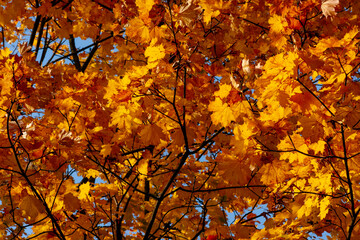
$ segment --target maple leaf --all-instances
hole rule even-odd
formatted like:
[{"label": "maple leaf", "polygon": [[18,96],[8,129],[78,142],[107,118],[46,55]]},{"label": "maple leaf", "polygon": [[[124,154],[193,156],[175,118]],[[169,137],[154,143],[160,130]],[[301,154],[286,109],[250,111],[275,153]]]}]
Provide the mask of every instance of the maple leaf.
[{"label": "maple leaf", "polygon": [[219,98],[216,98],[215,101],[211,102],[208,107],[211,112],[212,110],[213,114],[211,116],[212,121],[216,124],[220,124],[223,126],[227,127],[233,121],[235,121],[235,118],[233,113],[227,103],[223,103]]},{"label": "maple leaf", "polygon": [[145,126],[140,133],[140,136],[143,140],[145,142],[155,146],[159,145],[161,141],[166,139],[166,135],[162,132],[162,128],[154,124],[150,124],[150,125]]},{"label": "maple leaf", "polygon": [[158,64],[159,60],[163,59],[165,56],[165,50],[162,44],[158,45],[156,45],[157,40],[155,39],[153,39],[150,44],[150,45],[145,51],[145,57],[148,57],[148,64],[149,68],[153,68],[154,67]]},{"label": "maple leaf", "polygon": [[155,1],[153,0],[136,0],[135,2],[136,4],[139,9],[140,16],[141,15],[145,15],[149,14],[150,11],[155,3]]},{"label": "maple leaf", "polygon": [[64,204],[66,209],[72,212],[73,212],[80,209],[81,205],[80,204],[79,198],[75,197],[72,193],[68,193],[64,195]]},{"label": "maple leaf", "polygon": [[109,156],[112,150],[112,144],[104,144],[106,145],[102,145],[102,150],[101,148],[100,155],[102,155],[104,157]]},{"label": "maple leaf", "polygon": [[87,172],[87,173],[85,177],[89,178],[93,177],[91,178],[95,178],[98,177],[100,173],[96,170],[92,169],[89,169]]},{"label": "maple leaf", "polygon": [[[104,98],[109,99],[114,95],[118,94],[119,91],[122,90],[126,89],[129,84],[130,84],[131,80],[128,75],[127,77],[127,75],[121,78],[117,78],[113,80],[108,81],[108,85],[106,88],[106,93],[104,96]],[[125,92],[125,94],[130,94],[132,93]],[[123,91],[121,95],[125,95]]]},{"label": "maple leaf", "polygon": [[241,125],[236,125],[234,128],[234,132],[235,138],[239,138],[240,137],[246,139],[248,139],[253,133],[255,129],[254,128],[249,122],[247,122]]},{"label": "maple leaf", "polygon": [[129,21],[129,25],[126,30],[126,35],[135,40],[137,40],[139,39],[140,41],[147,42],[151,40],[150,33],[150,31],[148,27],[142,19],[136,18],[134,18]]},{"label": "maple leaf", "polygon": [[314,150],[315,154],[319,153],[323,153],[325,150],[326,142],[322,140],[318,140],[320,141],[314,143],[310,145],[310,148]]},{"label": "maple leaf", "polygon": [[134,111],[136,111],[136,106],[134,106],[131,110],[122,105],[119,105],[114,113],[111,114],[112,118],[111,126],[112,125],[116,125],[120,127],[118,128],[125,129],[130,132],[132,128],[139,124],[141,124],[141,122],[138,118],[134,117],[131,113]]},{"label": "maple leaf", "polygon": [[297,215],[300,218],[305,215],[305,216],[309,216],[314,209],[315,208],[317,208],[319,202],[318,201],[317,197],[307,197],[305,201],[303,206],[298,210]]},{"label": "maple leaf", "polygon": [[231,86],[227,84],[224,84],[220,85],[220,86],[219,90],[215,92],[214,96],[216,96],[222,99],[226,98],[229,94],[231,90]]},{"label": "maple leaf", "polygon": [[88,183],[82,184],[80,185],[79,189],[80,193],[79,194],[79,198],[80,200],[87,199],[89,195],[90,189],[90,182],[86,182]]},{"label": "maple leaf", "polygon": [[143,178],[145,177],[143,176],[147,176],[148,172],[148,163],[146,160],[144,163],[144,161],[139,165],[138,170],[142,179]]},{"label": "maple leaf", "polygon": [[19,206],[26,214],[27,216],[31,218],[32,221],[36,221],[37,219],[41,218],[41,215],[39,214],[45,213],[45,209],[43,203],[38,199],[34,196],[29,195],[22,199],[22,200]]},{"label": "maple leaf", "polygon": [[[220,11],[218,10],[213,9],[213,5],[209,1],[201,0],[201,5],[204,9],[204,21],[205,23],[209,23],[210,22],[212,17],[217,17],[220,13]],[[222,4],[222,0],[218,3],[221,4]]]},{"label": "maple leaf", "polygon": [[331,175],[332,174],[326,173],[325,173],[320,176],[315,178],[315,177],[308,180],[311,185],[313,188],[317,188],[319,191],[324,192],[327,194],[331,194],[332,190]]},{"label": "maple leaf", "polygon": [[326,216],[329,210],[330,202],[330,197],[326,196],[328,197],[323,198],[320,202],[320,211],[319,215],[320,219],[324,219]]},{"label": "maple leaf", "polygon": [[279,121],[283,119],[291,113],[291,109],[288,108],[284,108],[280,106],[278,106],[277,111],[265,111],[261,113],[261,118],[263,121],[267,121],[267,124],[271,124],[271,122],[275,122]]},{"label": "maple leaf", "polygon": [[283,17],[278,15],[273,15],[275,16],[271,16],[270,20],[269,18],[269,23],[271,27],[271,30],[275,33],[280,33],[284,32],[285,28],[287,25],[287,23]]},{"label": "maple leaf", "polygon": [[278,183],[283,182],[286,178],[286,176],[290,167],[287,163],[275,160],[275,161],[266,164],[262,167],[261,171],[263,172],[263,176],[261,177],[261,181],[265,184],[269,184],[269,185]]}]

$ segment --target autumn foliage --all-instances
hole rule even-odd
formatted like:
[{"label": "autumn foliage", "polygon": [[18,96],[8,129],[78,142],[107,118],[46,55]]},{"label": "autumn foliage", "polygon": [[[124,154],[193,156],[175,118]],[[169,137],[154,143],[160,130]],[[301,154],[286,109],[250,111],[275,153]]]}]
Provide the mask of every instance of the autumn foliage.
[{"label": "autumn foliage", "polygon": [[70,239],[74,240],[167,239],[302,239],[326,235],[331,239],[357,239],[360,234],[360,52],[360,1],[349,0],[91,0],[0,0],[0,239]]}]

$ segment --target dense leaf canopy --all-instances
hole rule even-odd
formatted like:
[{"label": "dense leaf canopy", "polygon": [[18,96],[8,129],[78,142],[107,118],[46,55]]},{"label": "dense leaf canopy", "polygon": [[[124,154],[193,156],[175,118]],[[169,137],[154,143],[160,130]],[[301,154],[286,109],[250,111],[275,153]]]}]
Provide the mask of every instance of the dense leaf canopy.
[{"label": "dense leaf canopy", "polygon": [[352,0],[81,0],[0,0],[0,239],[115,239],[299,239],[327,235],[332,239],[356,239],[360,234],[360,116],[359,49],[360,1]]}]

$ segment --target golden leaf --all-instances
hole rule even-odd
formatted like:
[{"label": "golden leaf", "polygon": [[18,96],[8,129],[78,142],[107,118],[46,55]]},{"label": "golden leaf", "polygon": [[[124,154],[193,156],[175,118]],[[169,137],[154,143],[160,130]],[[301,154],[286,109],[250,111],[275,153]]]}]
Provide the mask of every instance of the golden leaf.
[{"label": "golden leaf", "polygon": [[329,210],[330,201],[330,197],[328,196],[324,197],[320,202],[320,211],[319,216],[321,220],[325,218]]},{"label": "golden leaf", "polygon": [[[200,4],[204,10],[204,21],[206,24],[210,22],[212,17],[217,17],[220,13],[220,11],[218,10],[213,9],[213,3],[211,1],[201,0]],[[222,0],[221,1],[222,3]]]},{"label": "golden leaf", "polygon": [[92,177],[95,178],[99,176],[100,174],[100,172],[96,170],[92,169],[91,169],[87,171],[86,176],[88,178]]},{"label": "golden leaf", "polygon": [[138,167],[138,172],[139,172],[141,177],[147,176],[148,172],[148,161],[141,161],[141,162]]},{"label": "golden leaf", "polygon": [[165,57],[165,50],[162,44],[158,45],[156,45],[156,39],[153,39],[151,42],[150,46],[145,50],[145,57],[148,57],[148,64],[149,68],[151,68],[155,67],[158,63],[158,61]]},{"label": "golden leaf", "polygon": [[104,144],[104,146],[103,144],[101,148],[100,155],[102,155],[104,157],[108,156],[108,154],[109,156],[112,150],[112,146],[114,145],[110,144]]},{"label": "golden leaf", "polygon": [[140,15],[143,16],[147,16],[155,3],[155,1],[153,0],[136,0],[135,2],[139,10]]},{"label": "golden leaf", "polygon": [[313,208],[317,208],[318,204],[318,198],[316,197],[311,196],[306,198],[303,206],[298,210],[297,214],[298,218],[302,218],[303,216],[308,217],[311,213],[313,210]]},{"label": "golden leaf", "polygon": [[149,29],[142,19],[138,18],[134,18],[129,21],[129,25],[126,30],[126,35],[132,39],[137,40],[139,40],[143,42],[147,42],[150,41],[150,33]]},{"label": "golden leaf", "polygon": [[90,182],[86,182],[88,183],[82,184],[80,185],[79,189],[80,193],[79,194],[79,198],[80,200],[87,199],[88,195],[89,197],[90,187]]},{"label": "golden leaf", "polygon": [[228,96],[231,90],[231,85],[226,84],[222,84],[221,86],[220,84],[220,89],[214,93],[214,95],[220,97],[222,99]]},{"label": "golden leaf", "polygon": [[275,33],[280,33],[284,32],[285,28],[287,25],[286,21],[285,20],[282,16],[276,15],[274,15],[270,17],[269,22],[271,31],[273,31]]},{"label": "golden leaf", "polygon": [[208,107],[209,110],[213,112],[211,116],[212,121],[216,124],[220,124],[225,127],[229,126],[232,121],[235,121],[235,118],[233,113],[231,109],[227,103],[223,103],[219,98],[216,98],[215,101],[211,102]]}]

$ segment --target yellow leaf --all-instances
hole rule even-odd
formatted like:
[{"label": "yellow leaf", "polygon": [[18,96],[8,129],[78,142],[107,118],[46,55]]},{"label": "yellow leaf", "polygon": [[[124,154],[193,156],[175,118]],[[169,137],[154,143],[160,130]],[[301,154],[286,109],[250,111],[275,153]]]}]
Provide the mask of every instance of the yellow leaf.
[{"label": "yellow leaf", "polygon": [[101,156],[105,157],[109,155],[110,155],[110,154],[112,150],[112,145],[114,144],[105,144],[103,145],[102,145],[100,153]]},{"label": "yellow leaf", "polygon": [[318,203],[318,199],[313,197],[307,197],[305,201],[303,206],[298,210],[297,215],[299,219],[303,217],[305,215],[307,218],[310,215],[313,210],[313,207],[317,207]]},{"label": "yellow leaf", "polygon": [[[212,1],[206,0],[201,0],[200,4],[204,10],[204,21],[206,24],[210,22],[212,17],[217,17],[220,13],[220,11],[219,10],[215,10],[214,8],[216,4]],[[222,5],[222,0],[217,3]],[[215,0],[217,1],[219,0]]]},{"label": "yellow leaf", "polygon": [[126,75],[122,78],[118,79],[118,82],[120,86],[120,88],[125,89],[126,89],[128,85],[129,85],[131,81],[129,77]]},{"label": "yellow leaf", "polygon": [[314,188],[316,188],[320,191],[324,192],[327,194],[332,194],[332,183],[331,179],[332,177],[331,173],[324,173],[318,178],[310,178],[309,181],[310,185]]},{"label": "yellow leaf", "polygon": [[337,38],[333,37],[328,37],[320,40],[316,46],[316,48],[312,50],[314,54],[318,54],[324,52],[326,49],[331,48],[340,47],[341,43],[340,42]]},{"label": "yellow leaf", "polygon": [[322,140],[319,140],[319,141],[310,145],[310,148],[314,150],[315,154],[319,153],[323,153],[325,150],[325,148],[326,142]]},{"label": "yellow leaf", "polygon": [[[332,74],[328,79],[319,80],[318,83],[321,84],[334,84],[335,81],[339,81],[338,82],[342,80],[343,79],[341,76],[341,75],[345,75],[346,74],[342,74],[334,73],[336,74]],[[340,79],[341,77],[342,79]]]},{"label": "yellow leaf", "polygon": [[147,175],[148,173],[148,161],[141,161],[138,167],[138,172],[139,172],[141,177],[143,177]]},{"label": "yellow leaf", "polygon": [[122,129],[131,132],[132,127],[138,125],[142,123],[139,119],[134,116],[136,114],[134,114],[137,110],[137,105],[133,104],[131,110],[130,110],[123,105],[119,105],[116,110],[111,114],[112,120],[110,124],[110,126],[117,125],[119,129]]},{"label": "yellow leaf", "polygon": [[268,185],[284,182],[289,173],[290,165],[284,161],[273,160],[271,163],[268,163],[262,166],[261,170],[260,170],[262,174],[261,181],[265,184],[270,184]]},{"label": "yellow leaf", "polygon": [[13,82],[11,78],[11,75],[7,74],[4,74],[3,78],[1,80],[0,85],[0,89],[1,89],[0,93],[2,96],[11,95],[11,91],[13,88]]},{"label": "yellow leaf", "polygon": [[113,95],[117,94],[119,90],[125,90],[130,83],[131,82],[130,78],[126,75],[125,76],[121,78],[119,77],[115,79],[111,79],[108,81],[108,85],[106,88],[106,93],[104,96],[105,99],[110,99]]},{"label": "yellow leaf", "polygon": [[275,33],[279,33],[283,32],[285,28],[283,27],[287,26],[287,24],[285,20],[282,16],[276,15],[272,15],[274,16],[270,17],[269,22],[271,31]]},{"label": "yellow leaf", "polygon": [[139,10],[140,16],[143,15],[143,16],[147,16],[155,3],[155,1],[153,0],[136,0],[135,2]]},{"label": "yellow leaf", "polygon": [[152,40],[150,45],[145,51],[145,57],[148,57],[148,62],[150,66],[148,67],[154,67],[157,65],[158,61],[165,57],[165,50],[162,44],[155,46],[156,42],[155,38],[154,40]]},{"label": "yellow leaf", "polygon": [[319,74],[317,71],[313,71],[311,75],[311,76],[314,81]]},{"label": "yellow leaf", "polygon": [[284,108],[280,106],[276,107],[278,108],[272,106],[271,109],[268,110],[260,113],[260,117],[262,121],[270,123],[270,121],[275,122],[279,121],[285,118],[290,114],[292,113],[292,110],[289,108]]},{"label": "yellow leaf", "polygon": [[214,93],[214,95],[219,97],[223,99],[224,98],[228,96],[230,92],[232,87],[231,86],[231,85],[226,84],[222,84],[221,86],[220,84],[220,89]]},{"label": "yellow leaf", "polygon": [[149,29],[143,21],[139,18],[132,18],[128,23],[129,26],[128,26],[126,30],[126,34],[129,38],[142,41],[142,42],[146,42],[150,41],[150,33]]},{"label": "yellow leaf", "polygon": [[329,210],[330,201],[330,197],[328,196],[327,196],[321,200],[320,203],[320,211],[319,216],[321,220],[325,218]]},{"label": "yellow leaf", "polygon": [[288,139],[290,138],[284,138],[286,139],[281,139],[279,144],[277,145],[278,149],[284,151],[289,150],[294,148],[290,140]]},{"label": "yellow leaf", "polygon": [[82,200],[87,198],[90,191],[90,182],[87,182],[87,183],[80,185],[79,190],[80,191],[79,195],[79,199],[81,199]]},{"label": "yellow leaf", "polygon": [[343,39],[342,40],[343,44],[346,45],[350,43],[358,33],[359,31],[357,26],[354,26],[353,29],[346,33]]},{"label": "yellow leaf", "polygon": [[7,48],[0,50],[0,60],[1,60],[10,56],[11,52],[12,51],[8,48]]},{"label": "yellow leaf", "polygon": [[89,178],[91,177],[95,178],[99,176],[100,174],[100,172],[96,170],[92,169],[91,169],[87,171],[86,177]]},{"label": "yellow leaf", "polygon": [[234,132],[235,138],[239,139],[240,137],[244,139],[248,139],[253,133],[253,128],[255,128],[248,123],[250,122],[245,122],[241,125],[236,125],[234,129]]},{"label": "yellow leaf", "polygon": [[223,103],[219,98],[216,98],[215,101],[211,102],[208,107],[209,110],[213,112],[213,113],[211,116],[212,121],[216,124],[220,124],[225,127],[230,126],[228,125],[232,122],[230,121],[235,121],[235,118],[233,113],[227,103]]},{"label": "yellow leaf", "polygon": [[271,46],[278,48],[276,49],[281,49],[286,45],[288,40],[287,39],[285,36],[279,34],[278,36],[274,37],[272,41],[271,42]]},{"label": "yellow leaf", "polygon": [[98,132],[104,129],[103,128],[102,126],[98,126],[94,128],[90,131],[92,131],[94,133]]},{"label": "yellow leaf", "polygon": [[146,66],[133,66],[129,74],[131,78],[141,78],[147,74],[149,69],[149,67],[145,65]]}]

